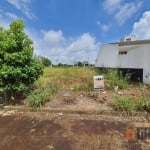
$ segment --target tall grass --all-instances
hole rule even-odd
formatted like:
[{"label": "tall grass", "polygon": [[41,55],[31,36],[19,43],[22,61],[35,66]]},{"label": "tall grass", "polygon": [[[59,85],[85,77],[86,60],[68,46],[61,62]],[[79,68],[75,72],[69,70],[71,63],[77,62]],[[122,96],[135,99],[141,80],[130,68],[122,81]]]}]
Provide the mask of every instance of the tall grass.
[{"label": "tall grass", "polygon": [[[47,101],[51,100],[52,96],[59,91],[92,91],[93,89],[93,76],[98,75],[104,75],[105,79],[105,86],[106,90],[108,89],[112,90],[113,89],[117,86],[121,89],[127,88],[128,84],[127,80],[118,74],[117,70],[113,69],[109,69],[104,71],[101,71],[97,69],[91,68],[74,68],[68,67],[70,68],[65,67],[67,68],[46,68],[45,67],[43,76],[39,78],[40,79],[34,83],[33,89],[30,93],[27,98],[27,102],[32,106],[39,107],[45,103]],[[146,96],[145,95],[146,88],[145,86],[141,84],[140,86],[140,90],[142,93],[138,100],[137,99],[135,100],[131,97],[126,97],[118,95],[117,94],[114,98],[113,105],[112,105],[115,110],[128,111],[128,112],[133,111],[141,110],[146,111],[150,111],[150,102]]]},{"label": "tall grass", "polygon": [[115,110],[120,111],[132,112],[133,111],[145,111],[150,112],[150,101],[145,95],[144,97],[142,96],[137,99],[132,99],[134,98],[127,96],[129,97],[124,97],[119,95],[115,95],[113,98],[114,102],[113,100],[112,106]]},{"label": "tall grass", "polygon": [[27,100],[31,106],[40,106],[44,104],[47,101],[51,99],[51,96],[58,92],[60,90],[64,90],[83,91],[88,91],[93,90],[93,76],[97,74],[98,74],[96,70],[89,68],[46,68],[45,67],[43,76],[37,81],[35,83],[32,92],[28,95]]},{"label": "tall grass", "polygon": [[105,70],[105,74],[106,84],[105,85],[106,89],[111,90],[115,88],[117,86],[119,87],[117,88],[123,89],[127,88],[128,84],[127,78],[122,76],[122,74],[119,74],[117,69],[107,69],[109,70]]},{"label": "tall grass", "polygon": [[131,112],[136,110],[136,104],[132,98],[130,97],[125,97],[118,95],[114,95],[113,100],[114,100],[112,106],[115,110],[120,111],[124,111]]}]

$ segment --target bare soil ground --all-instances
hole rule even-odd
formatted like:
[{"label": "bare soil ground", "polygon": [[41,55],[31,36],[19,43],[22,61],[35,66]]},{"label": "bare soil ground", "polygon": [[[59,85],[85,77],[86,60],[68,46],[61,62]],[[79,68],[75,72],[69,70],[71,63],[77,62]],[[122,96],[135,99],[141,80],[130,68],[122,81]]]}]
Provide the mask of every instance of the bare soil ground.
[{"label": "bare soil ground", "polygon": [[[72,90],[61,91],[52,97],[50,101],[46,103],[44,107],[49,108],[67,108],[76,109],[101,110],[112,110],[111,104],[112,104],[113,99],[114,95],[118,95],[125,97],[129,97],[129,96],[133,98],[133,100],[138,99],[140,96],[141,98],[141,91],[138,86],[137,86],[132,85],[128,86],[128,89],[120,90],[119,89],[115,90],[97,91],[70,91]],[[149,98],[150,98],[150,96],[149,92],[148,92],[144,94]]]},{"label": "bare soil ground", "polygon": [[105,110],[109,110],[113,109],[109,106],[110,98],[109,99],[108,94],[111,98],[112,94],[111,91],[108,93],[96,91],[84,92],[78,92],[66,91],[62,91],[60,92],[54,96],[53,96],[52,100],[51,100],[45,104],[45,107],[50,108],[64,108],[79,109],[83,109],[90,110],[88,109],[100,110],[98,109]]},{"label": "bare soil ground", "polygon": [[139,123],[144,124],[148,123],[147,119],[138,117],[138,121],[134,118],[122,118],[110,116],[103,116],[81,115],[76,114],[72,115],[68,115],[59,113],[49,114],[51,113],[26,112],[8,111],[4,111],[0,110],[0,150],[150,150],[150,140],[139,140],[139,139],[128,141],[125,137],[126,128],[129,123],[134,123],[135,125]]},{"label": "bare soil ground", "polygon": [[[141,117],[117,116],[110,116],[79,114],[71,114],[40,112],[26,112],[8,111],[0,110],[0,150],[150,150],[150,139],[144,140],[137,139],[133,140],[126,140],[125,135],[127,126],[131,123],[137,126],[140,124],[140,128],[146,124],[150,127],[150,116],[147,118]],[[75,110],[79,109],[84,111],[85,110],[112,110],[111,104],[113,100],[113,95],[118,94],[122,96],[130,96],[134,99],[138,99],[141,95],[140,89],[132,86],[125,90],[118,90],[96,91],[85,92],[79,91],[76,92],[72,90],[63,90],[58,93],[52,97],[50,101],[45,104],[44,108],[51,108],[66,109]],[[147,91],[146,95],[150,98],[150,95]]]}]

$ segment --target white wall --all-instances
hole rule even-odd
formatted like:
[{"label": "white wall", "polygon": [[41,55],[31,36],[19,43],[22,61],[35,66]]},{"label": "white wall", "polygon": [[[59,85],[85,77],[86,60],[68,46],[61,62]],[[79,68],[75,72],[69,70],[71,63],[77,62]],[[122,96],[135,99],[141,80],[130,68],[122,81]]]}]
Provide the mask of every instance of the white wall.
[{"label": "white wall", "polygon": [[130,46],[122,46],[118,48],[123,51],[123,50],[125,51],[126,49],[127,53],[128,54],[119,55],[118,53],[118,67],[121,68],[136,68],[138,69],[143,68],[143,64],[144,48],[145,50],[144,45],[136,46],[138,45],[134,45]]},{"label": "white wall", "polygon": [[143,72],[143,82],[145,83],[149,83],[150,85],[150,44],[146,44],[148,45],[145,45],[144,56],[144,61],[143,59],[144,65],[144,66],[143,69],[144,67]]},{"label": "white wall", "polygon": [[[100,49],[96,62],[95,67],[99,67],[116,68],[132,68],[143,69],[143,82],[145,83],[149,83],[150,85],[150,44],[135,45],[123,46],[118,46],[118,44],[104,44],[106,45],[101,45]],[[121,55],[118,54],[119,50],[122,51],[123,51],[127,50],[127,54]]]},{"label": "white wall", "polygon": [[[118,68],[133,68],[142,69],[144,65],[143,63],[144,57],[144,50],[147,49],[146,44],[140,45],[134,45],[122,46],[118,46],[118,44],[104,44],[106,45],[101,45],[100,49],[96,62],[95,66],[98,67]],[[119,55],[119,51],[127,51],[127,54]]]},{"label": "white wall", "polygon": [[118,48],[118,44],[103,44],[105,45],[101,45],[100,50],[98,56],[96,60],[95,67],[106,67],[113,68],[117,66],[117,62]]}]

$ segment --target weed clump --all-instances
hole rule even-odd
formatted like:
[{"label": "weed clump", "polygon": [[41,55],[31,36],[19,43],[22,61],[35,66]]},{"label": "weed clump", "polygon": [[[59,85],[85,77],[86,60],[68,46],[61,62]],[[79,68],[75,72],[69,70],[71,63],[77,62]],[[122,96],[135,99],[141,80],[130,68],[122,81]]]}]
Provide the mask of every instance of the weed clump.
[{"label": "weed clump", "polygon": [[124,97],[119,95],[115,95],[113,98],[113,101],[112,106],[115,110],[120,111],[132,112],[135,111],[143,111],[150,112],[150,103],[149,99],[145,96],[144,97],[142,96],[138,99],[136,100],[131,97]]},{"label": "weed clump", "polygon": [[136,106],[134,102],[135,101],[132,101],[131,97],[123,97],[119,95],[115,95],[113,98],[114,100],[112,106],[115,110],[120,111],[125,111],[130,112],[136,110]]},{"label": "weed clump", "polygon": [[111,90],[115,88],[117,85],[119,89],[126,89],[128,85],[127,77],[123,77],[121,73],[119,74],[117,70],[118,69],[109,69],[106,71],[105,69],[105,76],[106,82],[105,87],[107,90]]}]

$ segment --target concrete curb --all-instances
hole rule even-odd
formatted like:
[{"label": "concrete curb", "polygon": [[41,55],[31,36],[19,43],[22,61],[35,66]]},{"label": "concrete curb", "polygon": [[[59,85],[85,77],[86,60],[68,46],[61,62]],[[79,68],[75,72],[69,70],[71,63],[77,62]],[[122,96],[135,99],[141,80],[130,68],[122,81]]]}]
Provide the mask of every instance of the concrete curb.
[{"label": "concrete curb", "polygon": [[13,110],[27,112],[33,112],[54,113],[72,114],[79,114],[96,115],[103,115],[114,116],[129,117],[127,116],[136,117],[150,117],[150,113],[144,112],[131,112],[133,113],[122,112],[111,110],[92,110],[88,109],[84,110],[78,109],[72,109],[56,108],[37,108],[22,106],[3,106],[5,107],[1,108],[2,110],[9,111]]}]

